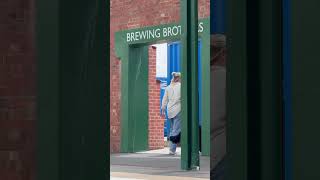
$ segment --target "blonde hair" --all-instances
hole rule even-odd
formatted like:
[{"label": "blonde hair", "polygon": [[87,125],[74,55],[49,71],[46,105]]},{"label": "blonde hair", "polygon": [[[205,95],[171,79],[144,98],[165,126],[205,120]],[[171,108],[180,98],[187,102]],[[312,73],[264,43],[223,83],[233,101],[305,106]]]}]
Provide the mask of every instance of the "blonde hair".
[{"label": "blonde hair", "polygon": [[[180,76],[175,76],[177,77],[173,76],[171,80],[170,84],[173,84],[177,82],[180,82],[181,78]],[[175,79],[179,79],[179,81],[175,81]]]}]

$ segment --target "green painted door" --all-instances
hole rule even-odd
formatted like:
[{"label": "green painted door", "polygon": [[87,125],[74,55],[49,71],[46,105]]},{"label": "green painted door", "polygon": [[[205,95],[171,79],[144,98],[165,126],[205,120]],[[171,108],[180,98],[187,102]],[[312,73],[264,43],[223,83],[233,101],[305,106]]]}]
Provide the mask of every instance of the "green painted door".
[{"label": "green painted door", "polygon": [[128,88],[129,92],[129,96],[128,96],[130,104],[129,105],[129,113],[128,120],[129,126],[128,130],[130,135],[129,136],[129,145],[131,146],[129,152],[134,152],[146,150],[148,149],[148,96],[148,46],[143,46],[139,47],[131,47],[129,51],[129,86]]}]

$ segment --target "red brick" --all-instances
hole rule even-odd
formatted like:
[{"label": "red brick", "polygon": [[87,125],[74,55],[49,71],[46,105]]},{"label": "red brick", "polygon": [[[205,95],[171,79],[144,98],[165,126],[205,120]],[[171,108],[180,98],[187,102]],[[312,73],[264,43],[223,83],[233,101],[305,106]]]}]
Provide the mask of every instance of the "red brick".
[{"label": "red brick", "polygon": [[34,33],[33,29],[34,25],[34,0],[8,0],[0,2],[0,35],[1,39],[0,44],[0,55],[1,59],[0,72],[0,179],[7,180],[29,180],[34,179],[35,169],[35,117],[35,69],[36,71],[34,48]]}]

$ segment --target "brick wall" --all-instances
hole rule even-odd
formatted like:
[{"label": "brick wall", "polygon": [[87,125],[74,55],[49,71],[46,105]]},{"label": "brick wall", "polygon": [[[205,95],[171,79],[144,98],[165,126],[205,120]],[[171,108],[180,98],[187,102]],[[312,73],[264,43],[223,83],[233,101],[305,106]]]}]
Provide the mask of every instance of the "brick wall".
[{"label": "brick wall", "polygon": [[33,0],[2,0],[0,3],[0,90],[0,180],[31,180],[35,179],[35,114],[35,65],[33,37],[34,35],[34,15]]},{"label": "brick wall", "polygon": [[164,120],[165,119],[160,116],[160,82],[156,80],[156,48],[151,46],[149,48],[149,72],[148,76],[149,90],[149,147],[151,150],[163,148],[164,146]]},{"label": "brick wall", "polygon": [[[110,120],[111,118],[110,127],[111,136],[110,139],[110,148],[111,152],[119,152],[120,138],[120,96],[121,98],[120,89],[120,61],[116,58],[114,48],[114,33],[118,31],[129,29],[138,28],[148,26],[178,22],[180,17],[180,0],[110,0],[110,67],[110,79],[111,77],[110,86],[110,93],[111,91],[110,99],[111,103],[110,110]],[[209,17],[210,13],[210,0],[199,0],[199,18]]]}]

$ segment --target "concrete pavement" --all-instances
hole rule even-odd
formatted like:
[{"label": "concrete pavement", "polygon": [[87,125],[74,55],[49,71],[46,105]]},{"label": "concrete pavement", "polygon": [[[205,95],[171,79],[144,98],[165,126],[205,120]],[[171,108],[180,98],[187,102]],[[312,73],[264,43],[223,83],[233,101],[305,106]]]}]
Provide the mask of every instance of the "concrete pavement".
[{"label": "concrete pavement", "polygon": [[[159,179],[176,180],[199,180],[210,179],[210,157],[200,157],[200,170],[184,171],[180,169],[180,157],[181,151],[179,147],[177,150],[177,155],[168,155],[168,148],[160,150],[150,151],[136,153],[126,154],[112,154],[110,158],[111,166],[111,179],[118,180],[115,178],[134,178],[131,180],[138,179],[150,179],[155,180]],[[125,179],[118,179],[121,180],[127,180]]]},{"label": "concrete pavement", "polygon": [[151,175],[142,174],[134,173],[123,173],[113,172],[115,173],[111,173],[111,180],[165,180],[163,179],[168,180],[205,180],[202,178],[197,178],[189,177],[169,176]]}]

